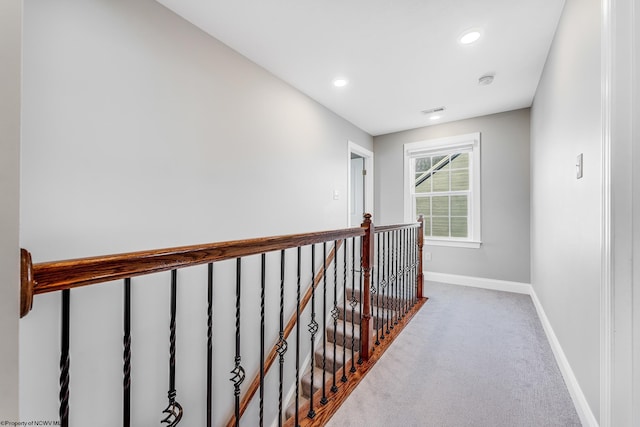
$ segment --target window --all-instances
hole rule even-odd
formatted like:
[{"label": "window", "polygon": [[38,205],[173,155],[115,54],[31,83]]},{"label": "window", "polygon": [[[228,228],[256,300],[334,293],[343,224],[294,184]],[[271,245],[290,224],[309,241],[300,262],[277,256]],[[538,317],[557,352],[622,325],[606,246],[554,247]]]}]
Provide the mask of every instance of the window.
[{"label": "window", "polygon": [[476,133],[447,138],[437,139],[405,144],[405,216],[407,221],[414,221],[419,215],[423,215],[425,238],[429,244],[478,248],[481,244],[480,237],[480,133]]}]

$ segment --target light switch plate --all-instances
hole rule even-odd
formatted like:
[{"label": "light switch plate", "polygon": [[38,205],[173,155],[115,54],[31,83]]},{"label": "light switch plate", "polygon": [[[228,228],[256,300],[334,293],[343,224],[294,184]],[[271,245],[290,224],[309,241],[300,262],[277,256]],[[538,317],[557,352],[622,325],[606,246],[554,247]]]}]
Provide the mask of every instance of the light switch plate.
[{"label": "light switch plate", "polygon": [[576,167],[576,178],[579,179],[583,177],[583,153],[582,153],[577,156]]}]

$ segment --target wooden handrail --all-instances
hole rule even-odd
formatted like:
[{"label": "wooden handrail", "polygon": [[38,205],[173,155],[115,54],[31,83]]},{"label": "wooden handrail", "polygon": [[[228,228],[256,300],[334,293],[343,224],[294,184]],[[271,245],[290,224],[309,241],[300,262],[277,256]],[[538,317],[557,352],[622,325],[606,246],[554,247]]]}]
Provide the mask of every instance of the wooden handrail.
[{"label": "wooden handrail", "polygon": [[375,229],[375,233],[378,233],[404,229],[418,228],[421,227],[420,221],[415,223],[403,224],[386,225],[384,226],[378,226],[376,225]]},{"label": "wooden handrail", "polygon": [[181,268],[275,251],[348,238],[363,236],[365,231],[360,227],[327,231],[251,239],[170,248],[51,262],[32,264],[29,252],[22,249],[21,312],[22,318],[30,311],[33,295],[73,288]]},{"label": "wooden handrail", "polygon": [[[240,406],[240,418],[244,414],[256,392],[258,391],[260,384],[260,378],[259,373],[257,373],[242,399]],[[274,345],[265,359],[264,375],[266,375],[276,359],[278,345]],[[296,313],[294,312],[291,316],[284,329],[283,337],[286,341],[296,324]],[[300,305],[300,311],[304,311],[308,303],[311,300],[313,289],[310,285],[301,300]],[[324,267],[328,268],[335,258],[336,252],[342,244],[342,240],[338,240],[337,247],[332,248],[324,263]],[[318,285],[323,278],[324,272],[322,266],[315,276],[314,281],[314,285]],[[236,418],[234,413],[227,423],[227,427],[231,427],[235,425]]]},{"label": "wooden handrail", "polygon": [[[314,276],[312,284],[317,286],[322,280],[326,267],[336,260],[337,251],[344,240],[351,238],[362,237],[361,254],[361,297],[362,308],[360,321],[361,333],[359,355],[360,363],[366,363],[373,357],[380,357],[373,350],[373,325],[371,313],[371,273],[374,262],[375,234],[389,231],[404,230],[417,230],[417,263],[412,264],[412,268],[418,267],[416,282],[416,296],[418,300],[423,300],[422,291],[424,279],[422,271],[422,252],[424,240],[424,221],[421,215],[417,223],[374,227],[370,214],[365,214],[364,221],[360,227],[341,229],[319,232],[249,239],[169,248],[33,264],[30,252],[21,248],[21,318],[30,312],[32,307],[34,295],[112,281],[210,263],[329,242],[336,242],[324,264]],[[244,413],[260,386],[261,380],[257,374],[240,403],[236,402],[240,407],[238,418]],[[265,375],[276,361],[278,347],[274,345],[265,360],[263,368]],[[292,315],[283,331],[284,339],[288,338],[296,325],[296,315]],[[300,311],[304,309],[312,297],[314,285],[309,287],[300,302]],[[233,417],[227,425],[237,424]]]}]

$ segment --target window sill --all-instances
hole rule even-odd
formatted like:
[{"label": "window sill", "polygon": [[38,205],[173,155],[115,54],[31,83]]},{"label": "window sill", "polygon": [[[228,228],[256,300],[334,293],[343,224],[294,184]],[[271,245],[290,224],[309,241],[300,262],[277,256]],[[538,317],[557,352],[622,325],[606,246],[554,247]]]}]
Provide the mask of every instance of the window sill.
[{"label": "window sill", "polygon": [[430,246],[441,246],[452,247],[471,248],[476,249],[480,248],[482,241],[466,241],[446,240],[432,239],[424,238],[424,244]]}]

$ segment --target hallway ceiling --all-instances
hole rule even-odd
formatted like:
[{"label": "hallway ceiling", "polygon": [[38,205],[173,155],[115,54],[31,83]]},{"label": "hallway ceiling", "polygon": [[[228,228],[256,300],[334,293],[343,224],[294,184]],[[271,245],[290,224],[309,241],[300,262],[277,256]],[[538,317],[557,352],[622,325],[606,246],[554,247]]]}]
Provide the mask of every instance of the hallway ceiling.
[{"label": "hallway ceiling", "polygon": [[[531,105],[563,5],[564,0],[295,0],[232,0],[156,0],[168,8],[341,116],[372,135],[376,135],[526,107]],[[472,45],[460,45],[456,39],[469,28],[479,28],[483,36]],[[442,107],[446,108],[438,121],[421,111]],[[495,74],[494,83],[479,86],[478,79],[485,74]],[[331,84],[336,77],[346,77],[350,84],[340,89]]]}]

